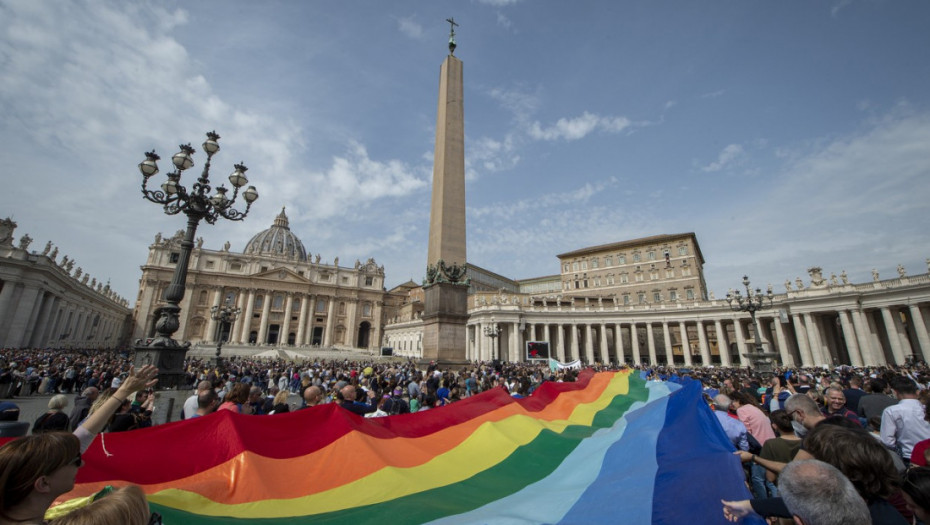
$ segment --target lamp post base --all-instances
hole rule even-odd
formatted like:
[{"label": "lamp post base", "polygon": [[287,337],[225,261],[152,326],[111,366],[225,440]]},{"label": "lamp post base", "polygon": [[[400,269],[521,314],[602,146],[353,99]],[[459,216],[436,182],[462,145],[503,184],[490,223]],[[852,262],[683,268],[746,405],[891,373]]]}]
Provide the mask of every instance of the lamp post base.
[{"label": "lamp post base", "polygon": [[135,353],[134,366],[139,367],[149,364],[155,365],[159,369],[157,388],[162,389],[173,389],[187,387],[187,375],[184,368],[184,363],[190,343],[181,344],[172,339],[159,338],[149,341],[137,340],[134,347]]}]

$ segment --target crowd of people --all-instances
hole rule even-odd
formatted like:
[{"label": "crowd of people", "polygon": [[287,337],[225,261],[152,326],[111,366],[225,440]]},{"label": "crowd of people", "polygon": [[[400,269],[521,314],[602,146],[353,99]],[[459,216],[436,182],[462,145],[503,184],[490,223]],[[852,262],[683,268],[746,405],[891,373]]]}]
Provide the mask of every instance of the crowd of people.
[{"label": "crowd of people", "polygon": [[[773,522],[781,517],[810,525],[825,523],[930,524],[930,411],[930,369],[920,363],[909,367],[853,367],[782,369],[762,376],[747,368],[634,366],[634,372],[649,380],[683,383],[700,381],[706,401],[744,465],[751,500],[721,502],[723,515],[733,522],[755,513]],[[191,358],[185,364],[192,395],[183,404],[181,418],[203,417],[219,409],[264,417],[332,402],[366,418],[430,410],[499,387],[515,397],[529,396],[545,381],[574,381],[578,370],[563,368],[550,369],[546,363],[485,362],[452,368],[418,364],[410,360],[291,360],[239,357],[216,361]],[[116,432],[151,426],[155,400],[147,366],[145,386],[131,366],[132,355],[126,352],[63,352],[24,350],[0,353],[0,384],[9,384],[8,396],[50,394],[49,411],[34,422],[31,439],[60,435],[62,431],[72,431],[81,443],[101,431]],[[38,490],[37,479],[75,464],[46,458],[49,464],[32,466],[34,490]],[[0,484],[6,487],[10,478],[9,445],[0,448]],[[0,524],[8,517],[25,516],[6,494],[4,487]],[[71,414],[65,416],[61,393],[78,393]],[[27,505],[31,512],[54,500],[45,496]],[[617,365],[596,365],[596,369],[617,369]]]}]

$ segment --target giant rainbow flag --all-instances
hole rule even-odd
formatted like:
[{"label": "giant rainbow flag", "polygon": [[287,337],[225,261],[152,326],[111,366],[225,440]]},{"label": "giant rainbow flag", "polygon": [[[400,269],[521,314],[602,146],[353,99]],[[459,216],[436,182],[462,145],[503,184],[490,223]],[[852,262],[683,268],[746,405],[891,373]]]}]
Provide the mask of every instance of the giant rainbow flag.
[{"label": "giant rainbow flag", "polygon": [[544,383],[529,398],[515,399],[498,389],[443,407],[420,413],[365,420],[333,404],[275,416],[245,416],[225,411],[201,418],[97,438],[86,454],[73,491],[60,498],[59,503],[90,495],[109,485],[140,484],[154,510],[162,514],[165,524],[440,523],[724,523],[720,499],[748,499],[741,466],[714,415],[702,401],[699,382],[680,385],[646,381],[630,371],[595,373],[586,369],[575,383]]}]

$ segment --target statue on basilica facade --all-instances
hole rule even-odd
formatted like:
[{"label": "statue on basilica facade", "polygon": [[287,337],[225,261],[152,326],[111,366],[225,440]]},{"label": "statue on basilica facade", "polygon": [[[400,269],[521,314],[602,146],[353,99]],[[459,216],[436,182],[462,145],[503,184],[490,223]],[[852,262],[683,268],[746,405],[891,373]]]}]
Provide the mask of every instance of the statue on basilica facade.
[{"label": "statue on basilica facade", "polygon": [[849,284],[848,276],[846,271],[845,269],[840,273],[840,278],[842,282],[842,284],[846,285]]},{"label": "statue on basilica facade", "polygon": [[19,248],[23,250],[27,250],[30,244],[32,243],[33,239],[27,234],[23,235],[20,239],[19,244]]},{"label": "statue on basilica facade", "polygon": [[48,255],[52,247],[52,242],[50,241],[48,241],[42,253],[43,256]]},{"label": "statue on basilica facade", "polygon": [[838,286],[839,284],[837,276],[835,272],[831,272],[830,280],[832,285],[834,286]]},{"label": "statue on basilica facade", "polygon": [[804,289],[804,285],[802,279],[799,277],[797,277],[795,281],[795,282],[797,289],[798,290],[802,290]]},{"label": "statue on basilica facade", "polygon": [[50,259],[54,262],[56,260],[58,253],[58,248],[59,247],[55,246],[52,251],[49,255]]},{"label": "statue on basilica facade", "polygon": [[907,274],[905,268],[901,263],[897,267],[897,271],[899,275],[899,277],[903,278],[907,276]]},{"label": "statue on basilica facade", "polygon": [[873,268],[871,274],[872,272],[873,281],[875,282],[879,282],[880,278],[879,277],[879,272],[876,270],[878,269]]},{"label": "statue on basilica facade", "polygon": [[791,282],[789,279],[786,279],[784,285],[786,289],[786,292],[791,291],[792,287]]}]

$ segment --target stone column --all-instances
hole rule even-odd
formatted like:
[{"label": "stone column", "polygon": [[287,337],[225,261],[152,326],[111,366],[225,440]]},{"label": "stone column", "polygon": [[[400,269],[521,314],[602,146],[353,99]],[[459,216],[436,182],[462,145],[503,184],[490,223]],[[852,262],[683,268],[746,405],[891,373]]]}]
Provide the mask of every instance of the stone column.
[{"label": "stone column", "polygon": [[532,341],[536,341],[536,323],[527,323],[527,329],[526,340],[527,342]]},{"label": "stone column", "polygon": [[316,294],[309,294],[308,299],[308,311],[306,312],[307,318],[307,326],[305,334],[305,344],[309,345],[312,344],[312,340],[315,322],[316,308],[318,297]]},{"label": "stone column", "polygon": [[824,343],[819,330],[816,324],[816,320],[811,313],[804,313],[805,325],[808,332],[808,339],[810,344],[812,356],[814,360],[814,365],[833,365],[832,360],[829,355],[824,355]]},{"label": "stone column", "polygon": [[631,323],[631,336],[632,356],[634,365],[641,365],[641,357],[638,338],[638,330],[635,323]]},{"label": "stone column", "polygon": [[742,322],[738,319],[734,319],[734,331],[737,341],[737,345],[740,362],[740,366],[749,366],[749,360],[745,355],[749,350],[746,344],[746,338],[743,329]]},{"label": "stone column", "polygon": [[522,357],[523,354],[521,350],[522,346],[520,343],[521,332],[519,329],[519,324],[516,322],[510,324],[510,341],[508,354],[509,356],[508,360],[511,362],[521,362],[525,360]]},{"label": "stone column", "polygon": [[5,339],[3,329],[3,320],[8,319],[10,315],[10,307],[16,283],[8,281],[4,282],[0,291],[0,346],[4,346]]},{"label": "stone column", "polygon": [[912,303],[909,308],[913,325],[916,333],[921,353],[925,362],[930,362],[930,334],[928,334],[928,330],[921,311],[918,305]]},{"label": "stone column", "polygon": [[244,312],[244,316],[240,318],[241,322],[240,338],[240,342],[245,343],[249,343],[249,338],[255,298],[255,289],[249,289],[247,297]]},{"label": "stone column", "polygon": [[[357,337],[358,333],[358,307],[359,301],[356,299],[347,300],[347,320],[347,337],[348,339],[347,344],[354,348],[358,345]],[[464,324],[462,326],[462,343],[464,343]],[[464,350],[464,344],[463,345],[460,351]]]},{"label": "stone column", "polygon": [[332,347],[333,332],[336,314],[335,308],[336,300],[335,296],[330,296],[327,311],[326,326],[324,330],[323,347]]},{"label": "stone column", "polygon": [[615,323],[615,330],[614,334],[615,338],[615,346],[617,355],[618,363],[626,363],[624,352],[624,346],[622,334],[622,323]]},{"label": "stone column", "polygon": [[711,364],[711,359],[704,325],[701,320],[697,320],[696,325],[699,341],[700,349],[702,360],[702,365],[707,366]]},{"label": "stone column", "polygon": [[[208,316],[207,330],[203,339],[208,341],[217,342],[218,338],[217,327],[217,322],[213,319],[212,312]],[[223,290],[222,286],[215,289],[213,307],[217,308],[222,304]]]},{"label": "stone column", "polygon": [[578,339],[578,327],[573,322],[569,325],[571,332],[571,340],[570,344],[571,346],[570,350],[571,354],[570,360],[580,360],[580,355]]},{"label": "stone column", "polygon": [[885,364],[885,360],[883,355],[880,351],[876,351],[875,347],[871,343],[871,334],[869,330],[868,325],[863,319],[863,312],[857,309],[851,311],[853,324],[863,359],[865,365],[870,366]]},{"label": "stone column", "polygon": [[[293,303],[293,295],[287,292],[285,300],[285,306],[284,317],[279,334],[279,339],[278,344],[283,346],[288,344],[290,324],[291,320]],[[298,342],[295,338],[295,344]]]},{"label": "stone column", "polygon": [[779,349],[780,357],[783,365],[787,367],[794,367],[796,366],[788,345],[784,330],[779,319],[773,320]]},{"label": "stone column", "polygon": [[899,312],[895,312],[892,317],[895,322],[895,329],[894,331],[898,336],[899,343],[903,353],[905,360],[910,356],[915,354],[911,346],[907,331]]},{"label": "stone column", "polygon": [[53,339],[54,329],[58,321],[58,313],[60,309],[61,298],[57,296],[54,296],[49,311],[49,315],[44,325],[43,332],[40,338],[40,346],[45,346],[49,344],[49,341]]},{"label": "stone column", "polygon": [[843,335],[845,340],[851,363],[850,364],[857,367],[863,366],[863,361],[857,341],[855,332],[849,317],[849,312],[841,309],[838,313],[842,328]]},{"label": "stone column", "polygon": [[263,292],[263,302],[257,344],[267,344],[268,327],[270,316],[270,308],[274,298],[272,293],[268,292]]},{"label": "stone column", "polygon": [[585,327],[585,352],[586,364],[591,365],[595,362],[593,346],[593,340],[592,327],[590,323],[584,325]]},{"label": "stone column", "polygon": [[40,290],[37,286],[31,285],[24,285],[20,298],[15,309],[12,313],[12,319],[10,323],[6,341],[0,341],[0,346],[12,348],[21,348],[26,341],[27,329],[29,329],[28,322],[38,301]]},{"label": "stone column", "polygon": [[48,329],[49,319],[53,305],[57,298],[50,294],[45,294],[42,300],[42,306],[34,326],[32,333],[32,337],[29,343],[30,347],[45,347],[48,340],[44,337]]},{"label": "stone column", "polygon": [[544,325],[543,323],[543,338],[550,346],[550,356],[551,354],[552,344],[550,331],[550,327],[549,323],[545,323]]},{"label": "stone column", "polygon": [[679,321],[680,338],[681,342],[682,351],[684,360],[686,366],[692,366],[692,363],[690,347],[686,326],[684,321]]},{"label": "stone column", "polygon": [[651,321],[646,323],[647,337],[647,344],[650,362],[650,366],[657,366],[657,354],[655,344],[654,329]]},{"label": "stone column", "polygon": [[600,354],[602,363],[607,364],[610,362],[609,354],[608,350],[607,329],[606,324],[601,324],[599,328],[600,336]]},{"label": "stone column", "polygon": [[302,346],[306,344],[306,338],[308,314],[309,314],[308,309],[309,297],[305,294],[300,294],[300,307],[299,312],[298,330],[295,342],[296,346]]},{"label": "stone column", "polygon": [[557,339],[557,344],[556,349],[557,359],[561,362],[566,362],[565,351],[564,325],[560,323],[556,325],[558,330]]},{"label": "stone column", "polygon": [[901,346],[897,331],[897,326],[890,310],[888,307],[882,307],[881,311],[887,336],[892,350],[896,365],[903,365],[905,361],[904,349]]},{"label": "stone column", "polygon": [[798,313],[791,315],[793,323],[798,344],[802,367],[810,367],[816,365],[808,342],[807,331],[803,321]]},{"label": "stone column", "polygon": [[714,322],[715,333],[717,339],[718,351],[720,358],[721,366],[731,366],[729,355],[729,347],[725,332],[719,319],[715,319]]},{"label": "stone column", "polygon": [[668,366],[674,363],[669,325],[667,321],[663,321],[662,325],[663,329],[664,344],[667,363]]}]

